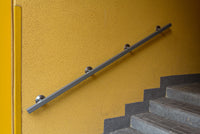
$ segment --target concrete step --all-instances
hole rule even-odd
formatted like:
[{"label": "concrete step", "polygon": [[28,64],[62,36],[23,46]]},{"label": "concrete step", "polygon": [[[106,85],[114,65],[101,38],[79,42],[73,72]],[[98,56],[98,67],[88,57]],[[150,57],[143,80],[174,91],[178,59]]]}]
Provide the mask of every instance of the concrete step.
[{"label": "concrete step", "polygon": [[200,134],[200,129],[191,127],[184,124],[178,123],[178,122],[163,118],[163,117],[150,113],[141,113],[143,114],[139,114],[131,116],[131,121],[130,123],[131,127],[143,133],[144,134]]},{"label": "concrete step", "polygon": [[183,123],[194,127],[200,128],[200,107],[185,103],[170,99],[166,98],[159,98],[161,99],[151,100],[149,106],[149,110],[150,112],[166,118],[168,119],[175,120],[175,121]]},{"label": "concrete step", "polygon": [[190,84],[184,84],[180,85],[170,86],[166,88],[166,97],[177,100],[183,102],[195,105],[200,106],[200,83],[192,83]]},{"label": "concrete step", "polygon": [[120,129],[110,133],[111,134],[143,134],[141,133],[136,130],[132,128],[123,128],[125,129]]}]

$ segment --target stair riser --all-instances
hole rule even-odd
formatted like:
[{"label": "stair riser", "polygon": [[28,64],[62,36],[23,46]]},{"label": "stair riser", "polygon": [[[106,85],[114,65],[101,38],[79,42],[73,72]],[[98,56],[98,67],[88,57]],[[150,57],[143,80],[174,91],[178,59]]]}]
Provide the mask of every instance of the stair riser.
[{"label": "stair riser", "polygon": [[167,98],[169,98],[179,101],[194,105],[199,106],[200,106],[200,96],[198,95],[185,92],[182,92],[178,90],[167,88],[166,95]]},{"label": "stair riser", "polygon": [[186,112],[182,110],[170,107],[156,102],[150,101],[149,110],[150,112],[158,115],[169,119],[171,120],[175,120],[175,121],[195,127],[200,128],[200,116],[192,113]]},{"label": "stair riser", "polygon": [[144,134],[170,134],[170,133],[155,126],[150,123],[147,122],[136,117],[132,116],[131,119],[131,123],[130,121],[131,126],[129,126],[143,133]]}]

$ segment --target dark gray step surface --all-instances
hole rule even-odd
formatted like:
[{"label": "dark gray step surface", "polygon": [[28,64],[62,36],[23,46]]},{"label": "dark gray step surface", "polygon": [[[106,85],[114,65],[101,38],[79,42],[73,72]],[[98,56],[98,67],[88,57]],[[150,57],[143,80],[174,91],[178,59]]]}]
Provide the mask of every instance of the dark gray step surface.
[{"label": "dark gray step surface", "polygon": [[183,102],[195,105],[200,106],[200,83],[192,83],[190,84],[184,84],[180,85],[168,86],[166,89],[166,97],[177,100]]},{"label": "dark gray step surface", "polygon": [[136,130],[132,128],[123,128],[125,129],[120,129],[110,133],[111,134],[143,134],[141,133]]},{"label": "dark gray step surface", "polygon": [[159,98],[161,99],[151,100],[149,106],[149,110],[150,112],[166,118],[168,119],[175,120],[175,121],[183,123],[191,126],[200,128],[200,107],[185,103],[170,99],[166,98]]},{"label": "dark gray step surface", "polygon": [[200,134],[200,129],[196,128],[194,128],[190,126],[170,120],[154,114],[150,113],[141,113],[143,114],[139,114],[131,116],[131,121],[130,123],[131,127],[143,133],[144,134]]}]

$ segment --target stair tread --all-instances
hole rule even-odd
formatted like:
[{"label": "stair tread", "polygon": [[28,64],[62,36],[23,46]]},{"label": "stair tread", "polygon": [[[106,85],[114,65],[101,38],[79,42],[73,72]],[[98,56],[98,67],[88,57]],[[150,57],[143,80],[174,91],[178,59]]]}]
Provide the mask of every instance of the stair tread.
[{"label": "stair tread", "polygon": [[141,120],[141,121],[145,121],[146,123],[150,124],[155,127],[167,132],[171,133],[180,134],[198,134],[200,133],[200,129],[189,126],[186,125],[175,121],[170,120],[160,116],[156,115],[152,113],[143,113],[141,114],[134,115],[130,118],[137,118]]},{"label": "stair tread", "polygon": [[178,85],[168,86],[167,89],[179,90],[185,92],[190,93],[195,95],[199,95],[200,97],[200,83],[192,83],[188,84],[184,84]]},{"label": "stair tread", "polygon": [[160,98],[158,99],[149,101],[151,102],[149,103],[154,102],[156,102],[162,104],[173,108],[182,110],[186,112],[190,112],[192,114],[197,114],[195,115],[200,116],[200,107],[189,104],[182,102],[181,102],[167,98]]},{"label": "stair tread", "polygon": [[111,134],[143,134],[141,133],[136,130],[132,128],[122,128],[124,129],[120,129],[110,133]]},{"label": "stair tread", "polygon": [[160,99],[152,100],[151,99],[149,106],[149,110],[150,112],[166,118],[180,122],[184,124],[186,124],[195,127],[200,128],[200,107],[198,106],[193,105],[185,103],[170,99],[166,98],[158,98]]},{"label": "stair tread", "polygon": [[189,84],[184,84],[180,85],[168,86],[166,89],[166,97],[172,99],[183,102],[198,106],[200,107],[200,83],[191,83]]}]

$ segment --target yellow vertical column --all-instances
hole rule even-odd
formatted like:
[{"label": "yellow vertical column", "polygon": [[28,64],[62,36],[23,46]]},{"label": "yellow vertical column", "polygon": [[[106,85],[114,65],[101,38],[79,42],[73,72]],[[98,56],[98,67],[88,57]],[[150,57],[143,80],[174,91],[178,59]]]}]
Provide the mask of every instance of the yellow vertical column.
[{"label": "yellow vertical column", "polygon": [[14,134],[21,134],[21,18],[21,7],[17,6],[15,6],[14,9]]},{"label": "yellow vertical column", "polygon": [[3,134],[10,134],[11,132],[11,0],[0,0],[0,107],[1,105],[0,112],[0,133]]}]

